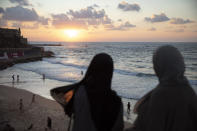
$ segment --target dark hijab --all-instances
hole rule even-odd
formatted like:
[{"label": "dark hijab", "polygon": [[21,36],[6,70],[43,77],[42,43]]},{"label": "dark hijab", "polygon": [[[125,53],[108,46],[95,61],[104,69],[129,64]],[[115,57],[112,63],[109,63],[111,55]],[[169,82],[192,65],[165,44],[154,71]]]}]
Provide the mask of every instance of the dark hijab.
[{"label": "dark hijab", "polygon": [[138,116],[134,123],[135,129],[143,131],[154,131],[152,130],[162,131],[164,130],[173,131],[177,130],[182,131],[188,130],[193,131],[197,129],[196,125],[197,117],[197,97],[195,93],[184,75],[185,67],[184,60],[181,54],[178,49],[172,46],[167,45],[158,48],[154,53],[153,58],[153,64],[155,72],[159,80],[159,83],[156,88],[149,92],[140,99],[136,104],[134,110],[135,113],[138,113]]},{"label": "dark hijab", "polygon": [[152,58],[153,63],[153,66],[155,73],[159,80],[159,85],[154,89],[149,92],[140,99],[135,105],[134,109],[134,113],[138,113],[138,111],[141,105],[147,101],[150,97],[152,93],[155,89],[160,87],[161,85],[166,86],[173,84],[178,85],[182,84],[185,85],[190,86],[185,76],[184,75],[185,69],[185,65],[184,60],[181,54],[178,50],[178,49],[174,47],[169,45],[159,47],[153,54],[153,60]]},{"label": "dark hijab", "polygon": [[90,107],[91,113],[92,118],[98,131],[110,131],[112,128],[116,120],[120,110],[121,100],[116,94],[115,92],[111,90],[111,85],[113,70],[113,60],[108,54],[102,53],[95,55],[91,62],[84,78],[81,82],[82,85],[85,85],[85,88],[87,92],[88,99],[90,103]]},{"label": "dark hijab", "polygon": [[[113,61],[111,57],[107,54],[105,53],[101,53],[96,55],[95,55],[90,64],[85,75],[85,76],[80,82],[70,85],[56,88],[51,90],[51,94],[52,96],[57,102],[61,104],[64,109],[65,113],[70,116],[72,115],[73,109],[72,99],[68,102],[65,101],[65,94],[69,94],[70,91],[75,92],[79,87],[84,86],[87,93],[87,96],[90,104],[90,108],[92,119],[98,131],[110,131],[112,128],[116,120],[121,108],[121,99],[117,96],[115,92],[111,90],[111,84],[113,72]],[[71,98],[72,97],[73,93],[70,94]],[[122,124],[124,123],[120,123],[118,124]]]},{"label": "dark hijab", "polygon": [[153,67],[156,74],[161,84],[166,83],[173,83],[171,82],[180,83],[187,83],[187,81],[185,77],[184,78],[185,67],[184,60],[181,54],[178,50],[178,49],[172,46],[168,45],[160,47],[154,52],[153,59]]}]

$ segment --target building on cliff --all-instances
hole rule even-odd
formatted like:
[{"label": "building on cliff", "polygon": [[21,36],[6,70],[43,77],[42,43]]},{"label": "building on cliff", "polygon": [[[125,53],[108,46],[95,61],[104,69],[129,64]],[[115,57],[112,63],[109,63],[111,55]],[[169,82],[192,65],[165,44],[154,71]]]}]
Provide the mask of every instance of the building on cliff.
[{"label": "building on cliff", "polygon": [[28,43],[27,38],[25,38],[21,35],[21,31],[19,27],[19,29],[12,29],[4,28],[0,28],[0,63],[1,61],[1,60],[10,59],[17,59],[36,58],[42,57],[44,50],[44,48],[42,47],[36,47],[29,44]]},{"label": "building on cliff", "polygon": [[4,28],[0,28],[0,48],[27,48],[29,46],[28,43],[27,38],[25,38],[21,35],[21,31],[19,27],[19,29],[12,29]]}]

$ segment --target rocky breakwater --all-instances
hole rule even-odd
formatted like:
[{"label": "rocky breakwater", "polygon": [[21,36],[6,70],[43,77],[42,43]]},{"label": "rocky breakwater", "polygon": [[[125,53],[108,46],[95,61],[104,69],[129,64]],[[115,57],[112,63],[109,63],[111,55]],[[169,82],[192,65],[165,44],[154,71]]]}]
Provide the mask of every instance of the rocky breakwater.
[{"label": "rocky breakwater", "polygon": [[44,48],[42,47],[32,47],[30,48],[3,48],[5,49],[1,48],[0,51],[0,70],[7,69],[5,68],[10,67],[14,65],[15,64],[19,63],[23,63],[35,61],[42,60],[43,57],[53,57],[54,55],[54,53],[50,51],[44,51]]}]

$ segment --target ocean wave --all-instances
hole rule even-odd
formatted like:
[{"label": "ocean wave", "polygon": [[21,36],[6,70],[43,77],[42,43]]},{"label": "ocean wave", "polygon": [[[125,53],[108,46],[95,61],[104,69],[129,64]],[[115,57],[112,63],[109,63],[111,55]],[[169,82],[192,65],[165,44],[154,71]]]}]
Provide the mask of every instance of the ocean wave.
[{"label": "ocean wave", "polygon": [[197,86],[197,80],[189,80],[189,83],[194,86]]},{"label": "ocean wave", "polygon": [[[64,67],[64,66],[59,65],[59,69],[55,68],[56,70],[57,71],[51,70],[50,69],[52,68],[44,69],[39,67],[43,67],[42,66],[47,64],[47,62],[45,62],[41,64],[32,63],[20,64],[16,64],[15,67],[26,71],[30,71],[41,75],[42,77],[42,74],[45,74],[46,79],[50,79],[64,82],[75,83],[81,80],[82,77],[71,77],[68,75],[61,75],[60,72],[62,72]],[[139,99],[146,93],[151,89],[155,87],[155,82],[151,80],[147,79],[145,79],[145,81],[140,85],[137,86],[139,87],[135,87],[135,85],[126,84],[124,85],[125,82],[129,84],[129,80],[127,81],[121,81],[117,83],[114,83],[113,87],[112,89],[116,90],[117,94],[121,97],[126,99],[130,99],[137,100]],[[135,73],[124,71],[126,70],[115,70],[115,72],[123,73],[125,75],[127,72],[127,75],[139,75],[139,74],[140,73]],[[197,91],[197,81],[195,80],[189,80],[190,84],[191,84],[195,91]],[[78,70],[74,69],[74,75],[75,74],[79,73],[80,70]],[[120,85],[123,85],[125,86],[122,89]],[[36,67],[34,64],[38,65],[40,65]],[[69,68],[69,70],[73,70],[72,68]],[[58,65],[54,65],[52,65],[55,67]],[[140,75],[144,75],[142,72]],[[145,75],[149,75],[150,74],[145,74]],[[118,76],[113,76],[116,77],[120,77]],[[123,89],[124,88],[124,91]]]},{"label": "ocean wave", "polygon": [[156,75],[154,74],[150,74],[142,73],[138,73],[137,76],[140,77],[156,77]]},{"label": "ocean wave", "polygon": [[142,73],[136,72],[126,71],[128,70],[115,69],[114,72],[124,75],[132,76],[143,77],[155,77],[155,75],[154,74]]},{"label": "ocean wave", "polygon": [[63,62],[50,59],[44,59],[44,61],[54,64],[60,64],[66,66],[74,67],[80,69],[87,69],[87,66],[83,65],[78,65],[70,63],[63,63]]},{"label": "ocean wave", "polygon": [[[114,69],[114,72],[122,75],[134,76],[141,77],[155,77],[155,75],[153,74],[143,73],[135,72],[127,71],[129,70]],[[50,59],[45,59],[43,60],[53,64],[60,64],[66,66],[74,67],[80,69],[85,69],[85,71],[88,67],[89,66],[82,65],[78,65],[70,63],[63,63],[63,62]]]},{"label": "ocean wave", "polygon": [[142,97],[134,95],[132,96],[133,95],[126,96],[128,95],[123,95],[122,93],[122,95],[118,93],[118,95],[122,98],[129,99],[138,100]]},{"label": "ocean wave", "polygon": [[79,81],[79,77],[73,77],[61,76],[61,73],[53,71],[49,71],[49,69],[37,68],[36,67],[38,66],[31,67],[33,66],[28,66],[27,64],[32,64],[30,63],[26,63],[26,66],[25,67],[23,63],[23,65],[18,65],[20,64],[15,65],[15,67],[25,71],[30,71],[38,74],[42,76],[44,74],[45,74],[45,78],[49,79],[54,80],[65,82],[73,83]]}]

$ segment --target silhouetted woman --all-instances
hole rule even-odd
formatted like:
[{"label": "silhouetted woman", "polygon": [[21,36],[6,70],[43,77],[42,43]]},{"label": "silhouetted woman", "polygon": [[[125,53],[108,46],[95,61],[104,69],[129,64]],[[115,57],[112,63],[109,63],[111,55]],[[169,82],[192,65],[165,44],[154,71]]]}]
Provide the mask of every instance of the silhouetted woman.
[{"label": "silhouetted woman", "polygon": [[133,127],[132,131],[197,131],[197,97],[194,91],[191,87],[187,79],[184,75],[185,70],[185,66],[183,58],[179,51],[175,47],[167,45],[168,46],[163,46],[157,49],[153,56],[153,64],[156,75],[158,77],[159,83],[157,87],[148,93],[138,101],[134,108],[134,112],[138,114],[138,116],[134,123],[134,127]]},{"label": "silhouetted woman", "polygon": [[[74,88],[74,93],[70,93],[74,95],[73,103],[74,119],[73,131],[122,131],[123,129],[123,108],[122,103],[120,97],[117,96],[115,92],[111,90],[111,84],[113,72],[113,63],[112,58],[107,54],[103,53],[95,55],[91,62],[84,77],[82,81],[76,84],[69,86],[69,88]],[[61,100],[58,100],[57,96],[58,97],[62,97],[59,92],[65,92],[66,87],[60,87],[59,89],[57,88],[53,90],[52,91],[52,95],[61,105]],[[70,98],[68,94],[68,96],[63,95],[65,96],[63,97]],[[68,109],[65,109],[65,113],[66,111]]]}]

